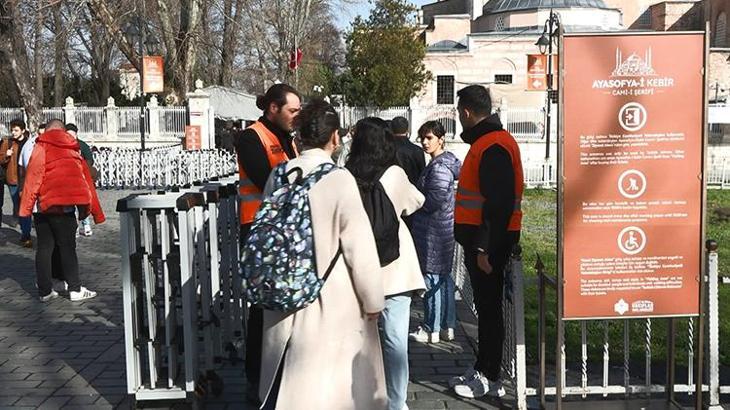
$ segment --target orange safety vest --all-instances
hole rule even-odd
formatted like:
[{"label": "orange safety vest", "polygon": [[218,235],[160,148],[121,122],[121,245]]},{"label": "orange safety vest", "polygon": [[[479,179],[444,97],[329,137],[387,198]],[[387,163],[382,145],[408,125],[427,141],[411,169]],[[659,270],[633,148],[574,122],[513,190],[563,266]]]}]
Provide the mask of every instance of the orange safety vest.
[{"label": "orange safety vest", "polygon": [[484,203],[487,199],[482,196],[480,192],[479,165],[484,152],[493,145],[500,145],[509,153],[514,171],[515,201],[513,212],[508,227],[508,231],[520,231],[522,218],[521,204],[524,188],[523,172],[519,147],[512,135],[508,131],[501,130],[488,133],[472,144],[465,159],[461,170],[456,197],[455,224],[472,225],[481,225],[483,221],[482,209]]},{"label": "orange safety vest", "polygon": [[[239,175],[239,201],[240,223],[242,225],[252,223],[263,199],[263,192],[250,180],[240,162],[238,163]],[[281,145],[276,135],[272,132],[261,122],[258,121],[247,128],[254,130],[258,136],[265,150],[270,165],[272,169],[282,162],[287,161],[290,159]],[[295,151],[296,153],[296,148],[292,145]]]}]

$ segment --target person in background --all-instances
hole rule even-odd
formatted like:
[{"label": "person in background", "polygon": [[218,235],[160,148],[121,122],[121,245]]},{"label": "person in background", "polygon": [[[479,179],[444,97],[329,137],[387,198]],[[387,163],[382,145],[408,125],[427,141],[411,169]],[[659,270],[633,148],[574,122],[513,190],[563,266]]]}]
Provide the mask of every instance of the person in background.
[{"label": "person in background", "polygon": [[482,86],[472,85],[457,92],[459,118],[464,130],[461,137],[470,147],[462,168],[457,189],[455,215],[455,239],[464,249],[464,262],[469,275],[478,317],[478,351],[475,365],[461,376],[452,378],[449,382],[459,396],[473,398],[488,395],[500,398],[506,394],[500,378],[504,337],[502,302],[504,282],[504,270],[507,265],[513,246],[519,242],[522,216],[521,205],[524,183],[519,146],[513,136],[503,129],[499,116],[491,113],[491,99],[488,90]]},{"label": "person in background", "polygon": [[350,149],[351,139],[351,133],[350,129],[346,128],[338,128],[338,135],[340,139],[340,144],[333,155],[333,159],[338,166],[344,167],[348,157]]},{"label": "person in background", "polygon": [[409,123],[407,119],[401,116],[393,118],[390,124],[390,128],[395,139],[397,152],[396,151],[397,163],[405,171],[411,184],[416,184],[425,167],[425,158],[422,148],[409,141]]},{"label": "person in background", "polygon": [[[272,169],[280,163],[295,158],[297,154],[292,134],[295,128],[295,120],[301,109],[300,94],[292,87],[285,84],[275,84],[267,90],[266,95],[257,97],[257,107],[263,111],[263,116],[256,122],[235,136],[234,143],[238,161],[239,176],[240,242],[242,247],[245,243],[256,213],[260,207],[265,186]],[[255,306],[251,306],[249,310],[245,365],[248,382],[248,397],[251,402],[257,402],[261,361],[261,341],[263,325],[263,311]]]},{"label": "person in background", "polygon": [[11,137],[2,139],[0,143],[0,167],[4,168],[0,171],[0,175],[4,175],[4,181],[0,181],[0,222],[2,219],[2,208],[4,200],[4,186],[7,185],[13,205],[12,216],[18,219],[21,231],[20,244],[27,248],[32,248],[31,231],[32,223],[30,218],[19,218],[18,213],[22,183],[19,173],[19,157],[23,147],[29,139],[29,135],[26,130],[26,125],[24,121],[17,119],[10,122]]},{"label": "person in background", "polygon": [[[78,141],[82,157],[88,165],[92,175],[92,179],[95,179],[93,164],[94,165],[93,153],[88,144],[78,138],[78,127],[72,123],[65,124],[65,127],[67,132]],[[91,236],[93,235],[91,220],[91,214],[90,216],[81,221],[78,234],[85,236]]]},{"label": "person in background", "polygon": [[428,121],[419,128],[418,135],[424,151],[431,159],[418,181],[417,186],[426,198],[423,207],[412,216],[412,230],[421,268],[426,280],[427,291],[424,296],[424,319],[421,327],[409,335],[412,341],[437,343],[441,340],[452,341],[456,324],[455,285],[451,275],[455,245],[454,236],[455,181],[461,170],[461,161],[452,153],[445,150],[445,129],[439,121]]},{"label": "person in background", "polygon": [[413,294],[424,290],[425,285],[411,234],[402,219],[403,216],[411,215],[423,205],[424,197],[410,181],[403,169],[397,165],[395,153],[395,141],[387,124],[382,119],[370,117],[359,121],[355,127],[351,148],[346,165],[361,186],[371,186],[379,181],[396,214],[399,251],[397,259],[382,267],[386,302],[380,321],[380,331],[385,367],[385,373],[389,403],[388,410],[400,410],[407,409],[406,401],[409,376],[408,357],[408,337],[411,299]]},{"label": "person in background", "polygon": [[98,199],[88,166],[79,153],[79,143],[67,133],[63,121],[55,119],[49,122],[45,132],[38,138],[29,163],[20,206],[20,216],[26,217],[30,216],[36,203],[40,211],[34,214],[38,243],[36,255],[36,275],[40,301],[46,302],[59,296],[53,288],[52,279],[52,255],[54,247],[58,245],[64,277],[68,283],[70,301],[81,301],[95,297],[96,293],[82,286],[79,274],[75,234],[77,227],[75,212],[78,207],[79,219],[86,218],[89,214],[93,215],[96,223],[103,223],[105,218]]},{"label": "person in background", "polygon": [[[333,169],[314,185],[308,193],[312,220],[319,222],[312,225],[317,269],[321,278],[336,257],[337,259],[317,299],[306,307],[289,314],[271,310],[264,310],[264,325],[260,395],[266,409],[385,409],[387,403],[382,355],[378,340],[377,319],[384,306],[382,273],[369,220],[360,200],[356,180],[345,169]],[[332,155],[339,143],[337,128],[339,123],[338,113],[323,100],[314,100],[305,106],[298,118],[299,134],[303,148],[302,155],[286,163],[286,171],[299,168],[305,177],[324,164],[332,164]],[[264,193],[271,194],[277,183],[271,177]],[[297,174],[289,176],[292,182]]]}]

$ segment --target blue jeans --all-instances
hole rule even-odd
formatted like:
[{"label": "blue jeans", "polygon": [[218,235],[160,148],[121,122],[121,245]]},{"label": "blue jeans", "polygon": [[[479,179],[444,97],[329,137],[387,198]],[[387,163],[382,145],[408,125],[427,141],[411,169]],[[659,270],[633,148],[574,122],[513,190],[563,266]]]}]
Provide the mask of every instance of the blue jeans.
[{"label": "blue jeans", "polygon": [[[17,185],[8,185],[9,191],[10,196],[13,203],[13,216],[17,217],[18,215],[20,200],[20,191]],[[18,217],[21,231],[21,239],[29,239],[32,223],[31,217],[26,217],[22,218]]]},{"label": "blue jeans", "polygon": [[382,345],[389,410],[402,410],[406,403],[409,376],[408,357],[408,339],[411,297],[410,293],[390,296],[386,297],[385,308],[382,312],[379,325],[381,342]]},{"label": "blue jeans", "polygon": [[423,325],[426,330],[434,333],[439,332],[445,328],[455,329],[456,325],[455,286],[454,281],[450,274],[433,274],[429,273],[425,275],[427,290],[423,297],[424,309],[424,321]]}]

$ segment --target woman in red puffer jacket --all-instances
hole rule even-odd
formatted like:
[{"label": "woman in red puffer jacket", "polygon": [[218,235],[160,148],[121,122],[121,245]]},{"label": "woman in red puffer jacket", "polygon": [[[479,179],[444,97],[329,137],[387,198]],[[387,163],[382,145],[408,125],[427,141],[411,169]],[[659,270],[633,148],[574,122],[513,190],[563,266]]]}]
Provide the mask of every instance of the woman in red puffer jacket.
[{"label": "woman in red puffer jacket", "polygon": [[45,131],[37,140],[27,169],[24,189],[22,193],[19,216],[30,216],[34,205],[37,200],[40,213],[33,214],[38,238],[38,249],[36,255],[36,267],[37,283],[41,301],[45,302],[58,296],[57,292],[53,290],[51,276],[52,254],[54,246],[58,246],[64,276],[67,282],[70,299],[75,302],[91,298],[97,295],[80,284],[76,251],[76,231],[78,224],[74,211],[79,210],[79,219],[85,219],[90,213],[97,224],[104,222],[105,217],[100,205],[92,178],[88,166],[80,155],[78,142],[66,132],[63,122],[54,119],[48,123]]}]

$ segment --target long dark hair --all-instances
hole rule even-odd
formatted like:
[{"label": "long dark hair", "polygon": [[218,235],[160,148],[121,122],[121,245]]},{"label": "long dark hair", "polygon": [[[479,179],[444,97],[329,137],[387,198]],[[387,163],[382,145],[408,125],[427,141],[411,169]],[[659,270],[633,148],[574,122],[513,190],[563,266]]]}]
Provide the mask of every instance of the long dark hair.
[{"label": "long dark hair", "polygon": [[367,183],[371,182],[387,168],[396,164],[396,148],[394,138],[386,122],[378,117],[368,117],[357,122],[355,128],[349,155],[345,166],[355,177],[358,181]]},{"label": "long dark hair", "polygon": [[297,118],[300,139],[302,144],[306,148],[322,148],[329,143],[333,133],[338,130],[340,124],[338,115],[334,108],[328,103],[321,99],[314,99],[303,107]]}]

